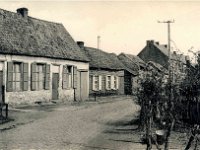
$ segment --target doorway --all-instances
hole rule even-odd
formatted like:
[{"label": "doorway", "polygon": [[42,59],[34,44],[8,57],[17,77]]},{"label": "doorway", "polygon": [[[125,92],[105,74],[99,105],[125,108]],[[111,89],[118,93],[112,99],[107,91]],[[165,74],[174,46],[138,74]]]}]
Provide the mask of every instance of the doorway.
[{"label": "doorway", "polygon": [[59,84],[59,73],[53,73],[52,76],[52,100],[58,100],[59,98],[59,94],[58,90]]}]

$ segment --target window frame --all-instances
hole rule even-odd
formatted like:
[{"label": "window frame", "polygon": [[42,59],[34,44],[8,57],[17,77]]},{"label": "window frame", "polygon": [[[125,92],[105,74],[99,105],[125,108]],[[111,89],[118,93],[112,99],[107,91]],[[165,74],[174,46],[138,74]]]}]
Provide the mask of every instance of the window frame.
[{"label": "window frame", "polygon": [[[46,90],[45,89],[45,70],[46,64],[42,63],[36,63],[36,73],[35,71],[36,75],[36,80],[38,81],[34,81],[37,83],[35,83],[36,85],[36,91]],[[40,79],[40,75],[43,75],[42,79]],[[42,68],[42,69],[41,73],[39,69],[40,69]],[[42,88],[40,88],[40,83],[42,86]],[[40,66],[41,68],[39,68]]]},{"label": "window frame", "polygon": [[[62,89],[66,89],[67,90],[75,88],[74,87],[74,66],[72,65],[66,65],[68,64],[64,65],[63,66],[62,81]],[[66,69],[68,70],[65,70]]]},{"label": "window frame", "polygon": [[[23,81],[22,76],[23,78],[23,72],[22,68],[23,62],[14,61],[13,64],[13,66],[12,71],[13,69],[12,76],[12,92],[18,92],[23,91],[23,89],[22,85]],[[16,82],[17,75],[17,73],[20,73],[19,78],[21,80],[17,81]],[[19,66],[19,72],[16,72],[16,70],[15,66],[19,65],[17,66]],[[18,90],[16,86],[18,82],[19,84],[19,88]]]},{"label": "window frame", "polygon": [[107,75],[106,78],[106,90],[111,90],[113,88],[111,87],[112,85],[111,81],[112,83],[111,78],[112,78],[111,75]]}]

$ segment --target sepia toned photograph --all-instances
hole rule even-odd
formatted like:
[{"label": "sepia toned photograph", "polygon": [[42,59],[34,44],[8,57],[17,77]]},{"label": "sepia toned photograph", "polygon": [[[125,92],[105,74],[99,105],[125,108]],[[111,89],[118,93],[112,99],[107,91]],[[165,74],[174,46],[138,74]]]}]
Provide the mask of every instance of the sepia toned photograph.
[{"label": "sepia toned photograph", "polygon": [[111,1],[103,0],[97,1],[93,0],[89,1],[83,0],[76,1],[70,0],[45,0],[41,1],[35,0],[30,1],[10,0],[4,1],[0,0],[0,150],[200,150],[200,1],[151,0],[141,1],[132,0],[126,1]]}]

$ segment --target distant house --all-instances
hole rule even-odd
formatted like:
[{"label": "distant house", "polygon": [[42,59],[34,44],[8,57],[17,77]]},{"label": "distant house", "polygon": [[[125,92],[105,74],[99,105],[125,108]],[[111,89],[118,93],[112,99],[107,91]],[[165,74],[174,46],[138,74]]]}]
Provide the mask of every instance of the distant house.
[{"label": "distant house", "polygon": [[[157,63],[166,68],[168,68],[169,65],[168,60],[169,59],[168,55],[168,50],[167,45],[162,45],[158,43],[160,42],[156,42],[153,40],[147,40],[146,45],[140,52],[138,55],[141,59],[145,61],[146,63],[150,61]],[[174,52],[171,53],[171,64],[172,68],[176,71],[184,72],[185,65],[186,65],[185,57],[183,54],[179,54],[174,51]]]},{"label": "distant house", "polygon": [[0,99],[2,99],[2,86],[5,86],[5,97],[7,102],[12,103],[26,103],[40,101],[47,101],[61,99],[65,101],[70,100],[83,100],[88,97],[89,89],[88,85],[89,73],[89,66],[88,59],[84,52],[79,47],[66,30],[62,24],[50,22],[34,18],[28,16],[28,8],[17,9],[17,13],[15,13],[0,9]]},{"label": "distant house", "polygon": [[90,60],[89,65],[90,74],[89,77],[89,86],[90,84],[89,92],[91,96],[98,95],[117,95],[124,94],[128,95],[131,94],[131,88],[132,88],[130,83],[131,81],[131,75],[136,73],[129,70],[124,67],[124,66],[117,57],[117,55],[113,53],[108,53],[103,51],[99,49],[88,47],[84,47],[84,42],[79,41],[78,44],[86,54]]},{"label": "distant house", "polygon": [[[143,76],[146,70],[146,63],[141,59],[137,56],[129,54],[122,53],[118,55],[118,59],[122,62],[125,67],[133,72],[131,76],[129,75],[128,77],[130,78],[128,83],[126,84],[131,84],[131,91],[132,89],[131,93],[134,94],[136,93],[138,86],[138,79],[142,76]],[[125,73],[125,79],[127,78]],[[125,89],[128,90],[130,89]]]}]

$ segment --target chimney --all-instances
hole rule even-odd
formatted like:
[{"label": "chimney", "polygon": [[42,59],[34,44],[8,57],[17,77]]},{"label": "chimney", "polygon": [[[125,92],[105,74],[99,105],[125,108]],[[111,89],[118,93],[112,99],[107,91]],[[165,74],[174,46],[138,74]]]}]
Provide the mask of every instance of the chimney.
[{"label": "chimney", "polygon": [[164,47],[167,48],[168,46],[169,45],[165,44]]},{"label": "chimney", "polygon": [[17,14],[19,14],[23,17],[26,18],[28,15],[28,9],[26,8],[18,8],[17,10]]},{"label": "chimney", "polygon": [[77,41],[77,45],[82,49],[84,49],[84,42],[82,41]]},{"label": "chimney", "polygon": [[147,46],[149,46],[153,44],[154,44],[154,40],[147,40],[146,42]]},{"label": "chimney", "polygon": [[188,55],[186,55],[185,58],[186,61],[190,61],[190,59]]}]

